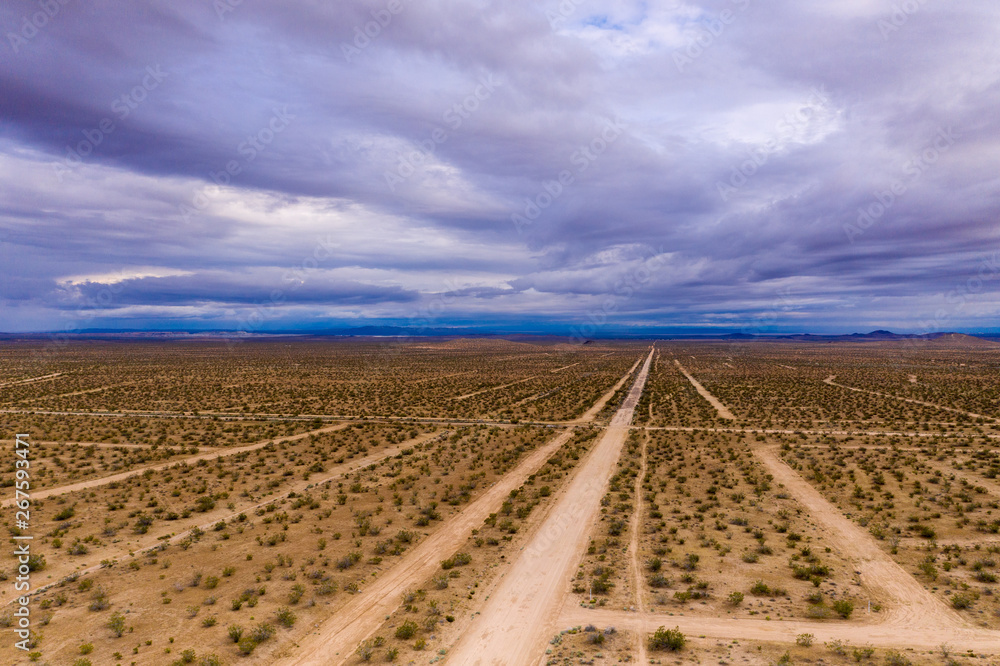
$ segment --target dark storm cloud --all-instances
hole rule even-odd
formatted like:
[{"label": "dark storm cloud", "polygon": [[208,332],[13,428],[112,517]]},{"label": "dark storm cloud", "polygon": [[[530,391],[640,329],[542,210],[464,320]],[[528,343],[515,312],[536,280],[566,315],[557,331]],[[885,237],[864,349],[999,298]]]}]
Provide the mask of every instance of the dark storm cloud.
[{"label": "dark storm cloud", "polygon": [[[535,311],[572,323],[617,294],[614,318],[625,323],[739,326],[762,312],[780,311],[782,326],[840,330],[877,321],[912,329],[931,301],[947,294],[999,246],[1000,72],[996,39],[1000,8],[985,0],[954,5],[913,2],[900,14],[886,1],[860,0],[832,4],[706,0],[669,5],[593,0],[559,16],[559,6],[517,0],[300,2],[66,2],[31,31],[39,3],[17,0],[0,7],[5,52],[0,74],[1,255],[16,275],[3,280],[0,304],[45,328],[61,313],[117,284],[109,313],[212,318],[270,297],[290,270],[302,277],[286,307],[311,307],[305,317],[401,318],[440,300],[448,303],[443,320],[528,318]],[[970,327],[996,327],[998,280],[989,279],[953,322]]]}]

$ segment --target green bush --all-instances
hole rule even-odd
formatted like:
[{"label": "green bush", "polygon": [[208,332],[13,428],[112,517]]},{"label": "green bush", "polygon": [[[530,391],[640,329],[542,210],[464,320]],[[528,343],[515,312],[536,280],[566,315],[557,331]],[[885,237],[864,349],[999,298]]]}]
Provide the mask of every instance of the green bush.
[{"label": "green bush", "polygon": [[471,556],[466,553],[457,553],[441,563],[442,569],[450,569],[459,566],[469,564],[472,560]]},{"label": "green bush", "polygon": [[418,629],[418,626],[415,622],[407,620],[400,625],[396,630],[395,634],[396,638],[403,640],[407,640],[413,637],[416,633]]},{"label": "green bush", "polygon": [[286,627],[291,627],[295,624],[296,618],[295,614],[287,607],[282,607],[276,611],[276,618],[280,624]]},{"label": "green bush", "polygon": [[848,619],[854,610],[854,605],[852,601],[842,599],[834,602],[832,606],[834,611],[838,613],[843,619]]},{"label": "green bush", "polygon": [[677,626],[672,631],[661,626],[652,635],[649,640],[649,646],[651,650],[662,650],[674,652],[682,649],[685,644],[685,638]]}]

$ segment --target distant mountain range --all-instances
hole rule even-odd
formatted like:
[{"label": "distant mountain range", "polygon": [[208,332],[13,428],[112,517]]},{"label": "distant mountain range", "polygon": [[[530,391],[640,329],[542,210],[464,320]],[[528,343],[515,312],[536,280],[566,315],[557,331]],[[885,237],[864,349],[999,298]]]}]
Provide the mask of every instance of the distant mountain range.
[{"label": "distant mountain range", "polygon": [[[77,339],[128,340],[156,339],[169,340],[221,339],[265,339],[277,337],[316,338],[330,337],[347,338],[470,338],[501,339],[538,344],[579,343],[579,339],[559,335],[539,333],[503,333],[468,327],[454,328],[444,327],[415,329],[406,327],[369,325],[351,328],[334,328],[319,330],[290,330],[250,333],[241,331],[213,330],[169,331],[92,329],[55,333],[0,333],[0,340],[31,339],[46,339],[56,335]],[[1000,341],[1000,336],[977,336],[956,332],[938,332],[926,334],[900,334],[885,330],[876,330],[871,332],[833,335],[820,335],[808,333],[795,334],[753,335],[742,333],[712,334],[655,333],[640,331],[633,334],[609,334],[598,338],[610,340],[665,340],[811,342],[819,343],[912,341],[923,344],[993,347]]]}]

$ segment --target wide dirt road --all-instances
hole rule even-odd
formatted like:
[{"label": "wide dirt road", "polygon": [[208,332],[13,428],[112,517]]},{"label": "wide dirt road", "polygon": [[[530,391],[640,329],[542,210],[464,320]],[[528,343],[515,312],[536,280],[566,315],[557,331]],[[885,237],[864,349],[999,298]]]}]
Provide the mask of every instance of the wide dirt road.
[{"label": "wide dirt road", "polygon": [[728,408],[711,393],[699,382],[680,364],[679,360],[675,359],[674,362],[679,370],[689,381],[700,395],[708,401],[716,410],[721,418],[729,420],[735,420],[735,417]]},{"label": "wide dirt road", "polygon": [[464,545],[472,529],[481,526],[485,518],[500,505],[512,490],[522,485],[529,475],[535,472],[572,436],[574,429],[569,428],[549,442],[533,451],[512,471],[506,474],[483,494],[414,548],[395,566],[370,583],[346,605],[325,621],[318,631],[307,636],[297,648],[292,649],[293,655],[283,659],[277,664],[319,666],[344,663],[352,654],[355,647],[376,630],[382,623],[401,603],[400,595],[408,588],[420,584],[441,568],[439,563]]},{"label": "wide dirt road", "polygon": [[773,476],[775,482],[783,485],[808,511],[809,516],[844,550],[844,555],[856,565],[861,573],[861,582],[888,608],[880,616],[881,621],[895,627],[911,627],[915,626],[957,629],[967,626],[958,614],[945,606],[943,602],[934,596],[879,547],[874,537],[844,515],[794,470],[779,458],[774,447],[754,448],[755,454]]},{"label": "wide dirt road", "polygon": [[574,569],[586,545],[590,526],[598,514],[600,502],[629,432],[629,426],[646,381],[653,356],[652,349],[628,395],[594,449],[560,500],[554,507],[532,541],[518,558],[467,631],[447,656],[447,663],[456,665],[497,664],[525,665],[535,663],[544,653],[546,642],[555,631],[556,622]]}]

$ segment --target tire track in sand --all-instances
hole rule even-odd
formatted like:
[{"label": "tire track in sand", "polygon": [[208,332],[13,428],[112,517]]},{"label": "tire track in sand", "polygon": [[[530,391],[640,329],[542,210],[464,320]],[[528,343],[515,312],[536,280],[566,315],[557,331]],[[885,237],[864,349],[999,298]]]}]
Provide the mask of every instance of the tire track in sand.
[{"label": "tire track in sand", "polygon": [[571,575],[586,546],[590,527],[599,512],[600,502],[629,432],[629,426],[646,381],[653,354],[651,350],[628,395],[595,447],[530,543],[514,562],[481,611],[447,657],[448,663],[462,666],[484,664],[509,664],[521,666],[536,662],[544,652],[546,641],[553,632],[563,600],[569,592]]},{"label": "tire track in sand", "polygon": [[729,420],[735,420],[735,417],[727,407],[712,394],[699,382],[680,364],[679,360],[675,359],[674,363],[680,371],[689,381],[700,395],[708,401],[716,410],[721,418]]}]

